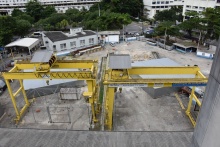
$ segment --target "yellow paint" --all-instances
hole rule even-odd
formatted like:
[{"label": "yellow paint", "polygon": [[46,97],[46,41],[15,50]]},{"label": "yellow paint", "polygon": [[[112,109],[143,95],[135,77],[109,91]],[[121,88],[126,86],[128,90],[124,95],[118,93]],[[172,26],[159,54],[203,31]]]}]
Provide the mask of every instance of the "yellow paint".
[{"label": "yellow paint", "polygon": [[175,96],[179,103],[183,111],[184,109],[185,111],[185,108],[178,94],[176,92]]}]

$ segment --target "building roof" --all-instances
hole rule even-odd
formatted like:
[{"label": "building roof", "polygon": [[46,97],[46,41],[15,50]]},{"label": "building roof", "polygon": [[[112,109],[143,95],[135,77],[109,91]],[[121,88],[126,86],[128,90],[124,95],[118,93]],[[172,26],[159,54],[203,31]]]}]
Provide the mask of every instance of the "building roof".
[{"label": "building roof", "polygon": [[111,131],[113,132],[95,131],[84,131],[50,130],[24,129],[20,129],[0,128],[0,136],[1,134],[0,142],[1,146],[14,146],[18,147],[29,146],[43,146],[52,147],[57,146],[74,147],[72,146],[80,147],[91,146],[89,147],[104,146],[121,147],[140,146],[159,147],[164,146],[175,147],[179,146],[180,147],[187,147],[191,146],[193,132],[158,132],[160,131],[154,132],[131,132],[125,131],[127,132],[119,132]]},{"label": "building roof", "polygon": [[44,32],[45,35],[53,42],[65,40],[69,39],[82,37],[86,36],[95,35],[96,33],[92,31],[88,30],[86,30],[82,32],[77,32],[76,35],[70,36],[65,35],[62,31],[54,31]]},{"label": "building roof", "polygon": [[52,52],[44,51],[38,51],[40,52],[35,52],[33,58],[31,59],[31,63],[44,63],[49,62],[50,59],[53,53]]},{"label": "building roof", "polygon": [[6,47],[12,47],[16,46],[25,47],[32,48],[33,44],[34,46],[39,43],[39,39],[33,38],[23,38],[18,40],[17,40],[5,46]]},{"label": "building roof", "polygon": [[191,42],[182,42],[180,43],[173,43],[173,45],[178,46],[183,48],[187,48],[196,47],[196,44]]},{"label": "building roof", "polygon": [[126,54],[110,54],[109,57],[109,68],[112,69],[130,69],[131,67],[131,62],[130,55]]},{"label": "building roof", "polygon": [[120,35],[120,31],[102,31],[97,33],[100,35]]}]

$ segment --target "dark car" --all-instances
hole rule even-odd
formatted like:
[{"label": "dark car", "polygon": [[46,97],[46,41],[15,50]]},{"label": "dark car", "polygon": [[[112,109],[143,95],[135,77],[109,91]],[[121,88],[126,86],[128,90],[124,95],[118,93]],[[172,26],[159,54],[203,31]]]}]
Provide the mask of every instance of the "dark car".
[{"label": "dark car", "polygon": [[6,90],[7,86],[3,80],[1,78],[0,81],[0,94],[1,94]]}]

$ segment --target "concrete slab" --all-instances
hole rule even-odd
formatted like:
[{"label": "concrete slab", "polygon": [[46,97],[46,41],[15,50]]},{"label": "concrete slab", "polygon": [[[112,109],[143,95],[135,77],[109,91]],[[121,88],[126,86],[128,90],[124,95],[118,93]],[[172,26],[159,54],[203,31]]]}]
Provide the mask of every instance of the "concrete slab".
[{"label": "concrete slab", "polygon": [[0,128],[0,137],[1,135],[0,142],[1,146],[14,146],[18,147],[29,146],[54,147],[54,146],[77,147],[95,147],[99,146],[101,147],[105,146],[118,147],[134,147],[139,146],[143,147],[145,146],[154,147],[158,147],[162,146],[167,147],[189,147],[191,143],[192,132],[106,132],[84,131],[77,131],[55,130],[47,130],[25,129],[6,129]]},{"label": "concrete slab", "polygon": [[116,93],[113,122],[115,131],[142,131],[140,130],[147,131],[184,131],[193,130],[192,126],[185,114],[181,109],[177,100],[174,95],[164,96],[161,98],[154,99],[143,90],[140,88],[123,88],[122,93]]}]

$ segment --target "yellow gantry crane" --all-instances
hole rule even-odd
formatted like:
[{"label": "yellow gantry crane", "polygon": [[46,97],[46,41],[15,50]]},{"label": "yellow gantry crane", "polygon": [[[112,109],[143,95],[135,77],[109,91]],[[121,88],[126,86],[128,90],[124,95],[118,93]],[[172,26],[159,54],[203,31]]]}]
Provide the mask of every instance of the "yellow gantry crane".
[{"label": "yellow gantry crane", "polygon": [[[13,68],[8,72],[3,72],[3,76],[6,82],[11,99],[16,113],[16,117],[15,120],[17,124],[21,119],[23,115],[24,117],[25,112],[30,105],[30,103],[26,95],[23,84],[23,79],[44,79],[45,81],[55,79],[71,79],[86,80],[88,87],[88,92],[85,92],[84,95],[89,98],[89,102],[91,105],[92,114],[94,122],[97,122],[95,111],[97,102],[96,95],[96,85],[97,63],[99,61],[93,60],[78,60],[62,61],[56,60],[56,57],[52,53],[48,52],[36,52],[34,56],[31,61],[23,61],[17,62]],[[21,110],[18,109],[16,101],[16,96],[22,91],[25,103]],[[19,80],[20,84],[20,88],[13,94],[9,81],[10,79]]]},{"label": "yellow gantry crane", "polygon": [[[131,67],[130,63],[131,63],[129,55],[110,55],[108,61],[109,59],[109,64],[107,69],[105,73],[104,85],[106,85],[105,106],[105,124],[110,131],[112,128],[114,98],[115,92],[117,87],[173,87],[194,86],[192,92],[190,98],[187,110],[186,109],[186,114],[190,119],[194,127],[196,123],[192,116],[190,112],[191,107],[193,98],[194,98],[200,107],[201,103],[198,99],[194,93],[195,86],[205,86],[208,80],[200,71],[199,67],[195,66],[189,67]],[[191,77],[186,78],[180,77],[184,75],[191,75]],[[143,75],[147,76],[146,80],[138,75]],[[174,74],[177,78],[171,78]],[[159,76],[159,78],[155,78],[155,75]]]},{"label": "yellow gantry crane", "polygon": [[[101,81],[101,85],[104,84],[103,105],[104,113],[102,114],[104,119],[104,124],[108,130],[112,130],[113,110],[115,92],[118,87],[169,87],[196,86],[204,86],[207,82],[207,78],[202,74],[197,66],[189,67],[131,67],[130,55],[109,55],[108,59],[104,60],[106,61],[102,76],[98,77],[97,74],[98,69],[97,65],[98,61],[94,60],[76,60],[60,61],[51,53],[40,52],[36,52],[34,56],[31,61],[23,61],[16,63],[14,67],[8,72],[3,73],[8,89],[16,114],[15,122],[18,123],[24,115],[30,104],[27,98],[24,88],[23,83],[23,79],[43,79],[47,80],[58,79],[72,79],[85,80],[87,83],[88,91],[83,93],[84,96],[89,98],[89,103],[91,104],[92,116],[93,123],[98,122],[97,115],[100,110],[101,102],[98,98],[101,89],[97,81]],[[25,100],[25,104],[21,110],[18,110],[16,102],[16,95],[22,91]],[[160,75],[163,77],[163,75],[194,75],[193,78],[150,78],[153,75]],[[186,113],[195,127],[195,122],[190,114],[190,110],[193,97],[200,104],[194,93],[194,88],[193,88],[188,107]],[[20,84],[20,88],[13,94],[9,81],[9,80],[14,79],[19,80]],[[148,78],[144,79],[137,75],[148,75]]]}]

